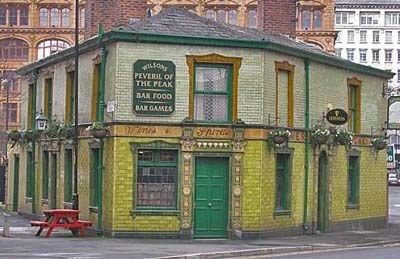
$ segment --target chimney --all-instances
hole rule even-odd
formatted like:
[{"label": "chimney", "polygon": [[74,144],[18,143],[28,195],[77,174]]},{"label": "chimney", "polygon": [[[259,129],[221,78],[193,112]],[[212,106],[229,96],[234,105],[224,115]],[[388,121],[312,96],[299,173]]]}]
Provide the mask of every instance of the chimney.
[{"label": "chimney", "polygon": [[141,19],[145,18],[147,13],[148,8],[147,4],[147,0],[86,0],[85,9],[85,39],[97,35],[98,31],[98,24],[102,22],[105,32],[113,28],[113,27],[124,26]]},{"label": "chimney", "polygon": [[258,7],[257,11],[258,15],[257,19],[258,21],[258,29],[268,32],[279,33],[285,34],[291,37],[295,38],[296,28],[296,0],[258,0]]}]

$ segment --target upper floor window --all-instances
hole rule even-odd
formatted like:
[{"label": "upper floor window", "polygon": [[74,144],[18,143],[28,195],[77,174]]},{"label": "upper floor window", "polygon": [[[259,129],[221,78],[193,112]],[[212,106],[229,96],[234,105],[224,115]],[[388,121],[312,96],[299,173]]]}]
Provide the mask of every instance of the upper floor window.
[{"label": "upper floor window", "polygon": [[347,42],[354,42],[354,31],[350,30],[347,32]]},{"label": "upper floor window", "polygon": [[255,9],[249,9],[247,15],[247,24],[249,28],[256,28],[257,26],[257,10]]},{"label": "upper floor window", "polygon": [[400,12],[395,12],[397,13],[386,13],[385,16],[385,25],[400,25]]},{"label": "upper floor window", "polygon": [[39,11],[39,25],[42,27],[69,27],[70,25],[70,9],[66,8],[59,9],[57,8],[41,8]]},{"label": "upper floor window", "polygon": [[28,5],[22,4],[0,4],[0,27],[1,25],[8,26],[26,26],[28,25],[29,17],[29,9]]},{"label": "upper floor window", "polygon": [[369,13],[363,12],[365,13],[360,13],[360,24],[363,25],[377,25],[379,22],[379,13]]},{"label": "upper floor window", "polygon": [[360,49],[359,52],[359,58],[361,63],[363,63],[367,62],[367,49]]},{"label": "upper floor window", "polygon": [[81,8],[80,11],[80,18],[79,16],[80,20],[80,27],[83,28],[85,27],[85,8]]},{"label": "upper floor window", "polygon": [[9,94],[12,94],[19,93],[19,81],[20,83],[18,76],[15,71],[11,70],[2,70],[4,71],[0,72],[0,78],[7,80],[6,81],[5,88],[2,88],[1,90],[4,97],[8,88]]},{"label": "upper floor window", "polygon": [[70,46],[67,42],[60,40],[54,39],[50,39],[52,40],[47,40],[40,43],[39,42],[38,49],[38,59],[41,59],[53,54],[59,50],[61,50],[70,47]]},{"label": "upper floor window", "polygon": [[360,31],[360,43],[366,43],[367,41],[367,31]]},{"label": "upper floor window", "polygon": [[388,43],[392,43],[392,31],[385,31],[385,42]]},{"label": "upper floor window", "polygon": [[339,57],[341,57],[342,53],[342,49],[340,48],[336,48],[335,51],[335,55]]},{"label": "upper floor window", "polygon": [[187,63],[189,67],[190,84],[189,117],[196,121],[211,122],[231,122],[237,120],[237,97],[238,73],[241,63],[241,58],[220,56],[220,55],[213,54],[204,56],[187,56]]},{"label": "upper floor window", "polygon": [[373,49],[372,52],[372,61],[375,62],[380,62],[380,58],[379,51],[380,53],[379,49]]},{"label": "upper floor window", "polygon": [[236,25],[237,23],[237,11],[232,9],[226,8],[210,8],[206,10],[206,18],[212,19],[217,21],[218,22],[224,22],[224,23]]},{"label": "upper floor window", "polygon": [[391,63],[392,61],[392,54],[393,50],[389,49],[386,49],[385,52],[385,62],[387,62]]},{"label": "upper floor window", "polygon": [[341,42],[342,40],[342,31],[337,31],[336,40],[336,42]]},{"label": "upper floor window", "polygon": [[380,39],[379,38],[379,31],[373,31],[373,43],[379,43]]},{"label": "upper floor window", "polygon": [[0,60],[4,60],[8,61],[12,60],[23,61],[28,61],[29,50],[29,46],[28,45],[25,41],[18,39],[3,39],[5,40],[0,40]]},{"label": "upper floor window", "polygon": [[354,24],[354,12],[336,12],[335,15],[335,22],[337,25],[341,25]]},{"label": "upper floor window", "polygon": [[348,92],[348,124],[349,130],[353,131],[355,133],[360,133],[361,125],[361,84],[362,82],[356,78],[348,78],[347,82]]},{"label": "upper floor window", "polygon": [[308,30],[312,29],[315,30],[322,29],[322,11],[319,9],[309,8],[305,8],[300,11],[301,13],[301,17],[300,22],[302,31],[303,30]]},{"label": "upper floor window", "polygon": [[354,61],[354,49],[347,49],[347,59],[351,61]]}]

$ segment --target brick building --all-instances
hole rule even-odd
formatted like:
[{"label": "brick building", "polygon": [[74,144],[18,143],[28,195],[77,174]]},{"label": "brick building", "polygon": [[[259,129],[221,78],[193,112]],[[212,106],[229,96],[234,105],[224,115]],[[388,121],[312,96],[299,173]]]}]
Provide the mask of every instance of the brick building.
[{"label": "brick building", "polygon": [[[387,219],[386,152],[370,146],[372,128],[380,128],[384,123],[385,98],[379,98],[380,86],[393,74],[384,71],[343,60],[311,46],[280,35],[217,23],[180,8],[170,8],[154,16],[81,43],[79,61],[79,128],[77,188],[82,219],[89,219],[100,232],[116,237],[131,236],[195,238],[257,238],[276,234],[313,233],[352,229],[370,229],[385,226]],[[16,144],[10,154],[9,202],[19,213],[38,214],[49,208],[68,208],[72,206],[74,144],[64,135],[50,135],[49,129],[35,139]],[[33,112],[38,110],[49,111],[66,122],[72,121],[74,95],[70,76],[74,68],[73,49],[68,49],[19,69],[23,79],[23,126],[34,128]],[[339,137],[341,131],[326,121],[323,116],[328,107],[340,108],[348,113],[349,121],[343,125],[345,140]],[[95,122],[103,122],[109,130],[109,135],[94,137],[94,131],[84,130]]]}]

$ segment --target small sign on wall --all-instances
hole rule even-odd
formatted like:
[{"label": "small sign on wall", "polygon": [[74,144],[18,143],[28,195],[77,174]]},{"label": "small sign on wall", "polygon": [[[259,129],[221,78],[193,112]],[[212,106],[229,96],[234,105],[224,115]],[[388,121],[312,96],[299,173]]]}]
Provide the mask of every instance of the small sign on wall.
[{"label": "small sign on wall", "polygon": [[137,115],[156,116],[163,116],[172,114],[175,109],[175,65],[172,61],[149,60],[139,60],[134,63],[134,69],[133,80],[134,84],[133,89],[133,110]]},{"label": "small sign on wall", "polygon": [[333,109],[327,112],[326,117],[326,118],[331,124],[338,125],[342,125],[346,123],[348,119],[348,116],[346,112],[342,109],[336,108],[338,109]]}]

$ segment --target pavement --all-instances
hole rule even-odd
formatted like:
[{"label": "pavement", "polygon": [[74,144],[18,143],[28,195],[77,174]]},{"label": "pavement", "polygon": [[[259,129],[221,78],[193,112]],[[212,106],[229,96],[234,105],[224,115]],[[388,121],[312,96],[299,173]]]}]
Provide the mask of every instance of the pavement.
[{"label": "pavement", "polygon": [[87,236],[83,237],[72,237],[70,232],[62,230],[55,231],[49,239],[34,236],[38,227],[30,227],[29,220],[13,212],[9,213],[10,233],[8,237],[2,237],[4,220],[4,206],[0,206],[0,258],[38,258],[140,258],[187,259],[230,258],[295,252],[300,251],[309,251],[325,249],[334,249],[371,246],[380,246],[400,243],[400,223],[389,223],[387,228],[371,231],[351,231],[331,233],[321,233],[314,235],[307,235],[287,237],[277,237],[253,240],[184,240],[162,239],[140,239],[112,238]]}]

